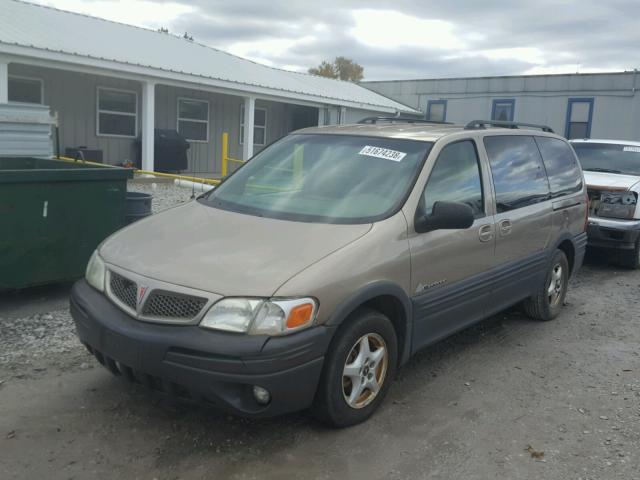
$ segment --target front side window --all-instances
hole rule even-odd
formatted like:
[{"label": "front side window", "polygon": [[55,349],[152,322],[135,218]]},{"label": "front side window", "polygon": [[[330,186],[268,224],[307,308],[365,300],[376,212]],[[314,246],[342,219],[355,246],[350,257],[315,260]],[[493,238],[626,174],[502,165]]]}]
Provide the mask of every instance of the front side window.
[{"label": "front side window", "polygon": [[535,140],[542,156],[548,178],[552,197],[578,192],[582,189],[582,176],[579,165],[571,148],[565,141],[556,138],[544,137],[536,137]]},{"label": "front side window", "polygon": [[501,213],[534,204],[548,199],[549,189],[547,178],[540,153],[533,137],[529,136],[491,136],[485,137],[484,142],[490,165],[495,189],[497,212]]},{"label": "front side window", "polygon": [[586,143],[575,142],[572,145],[577,154],[584,171],[595,171],[633,175],[640,176],[640,146],[616,144],[594,143],[590,142]]},{"label": "front side window", "polygon": [[441,122],[446,121],[446,110],[447,104],[446,100],[429,100],[427,106],[426,120],[430,121]]},{"label": "front side window", "polygon": [[[266,144],[267,110],[263,108],[254,108],[254,145],[263,146]],[[240,115],[240,136],[239,141],[241,145],[244,143],[244,123],[245,125],[244,105],[242,105]]]},{"label": "front side window", "polygon": [[422,197],[422,209],[425,214],[430,215],[433,209],[433,205],[438,201],[456,202],[465,203],[472,208],[475,218],[479,218],[485,216],[481,177],[478,158],[473,141],[467,140],[448,145],[441,151],[431,172]]},{"label": "front side window", "polygon": [[42,96],[43,86],[42,80],[33,78],[19,77],[10,76],[8,80],[8,100],[11,102],[18,102],[38,104],[42,104],[43,100]]},{"label": "front side window", "polygon": [[133,91],[118,90],[98,87],[97,114],[97,134],[107,136],[135,137],[137,134],[137,93]]},{"label": "front side window", "polygon": [[178,132],[188,140],[192,141],[207,142],[209,138],[209,104],[207,101],[182,98],[178,98],[177,120]]},{"label": "front side window", "polygon": [[492,120],[499,121],[514,121],[515,99],[497,99],[493,100],[492,113]]},{"label": "front side window", "polygon": [[567,121],[565,137],[569,139],[579,139],[590,138],[591,128],[591,121],[593,113],[593,99],[590,98],[586,99],[568,99]]},{"label": "front side window", "polygon": [[210,206],[252,215],[300,221],[328,223],[368,223],[388,217],[401,207],[414,183],[432,144],[427,142],[386,138],[342,135],[306,134],[293,134],[282,139],[260,152],[202,200]]}]

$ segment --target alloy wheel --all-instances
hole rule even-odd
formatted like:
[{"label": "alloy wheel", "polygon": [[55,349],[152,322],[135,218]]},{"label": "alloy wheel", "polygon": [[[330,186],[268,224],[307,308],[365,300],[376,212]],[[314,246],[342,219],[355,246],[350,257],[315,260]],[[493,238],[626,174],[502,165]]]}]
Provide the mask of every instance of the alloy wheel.
[{"label": "alloy wheel", "polygon": [[365,407],[375,399],[385,380],[387,374],[389,353],[384,339],[376,333],[368,333],[358,339],[349,352],[343,369],[342,386],[344,399],[351,408],[358,409]]},{"label": "alloy wheel", "polygon": [[550,306],[555,307],[558,305],[562,296],[564,285],[564,272],[562,267],[559,263],[555,264],[552,270],[550,283],[547,291],[549,303]]}]

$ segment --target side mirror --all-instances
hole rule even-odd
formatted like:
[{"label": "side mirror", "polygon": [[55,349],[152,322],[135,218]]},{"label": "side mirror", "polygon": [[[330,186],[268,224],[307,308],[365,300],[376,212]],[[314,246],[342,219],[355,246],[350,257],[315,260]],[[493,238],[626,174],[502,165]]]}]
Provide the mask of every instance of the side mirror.
[{"label": "side mirror", "polygon": [[419,209],[416,214],[414,224],[416,232],[421,233],[442,229],[465,229],[471,227],[474,221],[474,216],[472,208],[465,203],[437,201],[434,205],[431,215],[426,215]]}]

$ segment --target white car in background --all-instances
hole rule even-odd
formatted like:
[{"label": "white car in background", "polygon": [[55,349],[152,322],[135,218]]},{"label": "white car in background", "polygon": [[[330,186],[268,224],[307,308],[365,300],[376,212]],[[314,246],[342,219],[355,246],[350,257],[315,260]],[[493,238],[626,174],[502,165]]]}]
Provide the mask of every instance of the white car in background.
[{"label": "white car in background", "polygon": [[640,142],[586,139],[570,141],[576,152],[582,166],[590,200],[588,224],[588,244],[591,246],[619,250],[622,264],[631,268],[640,269],[640,204],[638,200],[640,193]]}]

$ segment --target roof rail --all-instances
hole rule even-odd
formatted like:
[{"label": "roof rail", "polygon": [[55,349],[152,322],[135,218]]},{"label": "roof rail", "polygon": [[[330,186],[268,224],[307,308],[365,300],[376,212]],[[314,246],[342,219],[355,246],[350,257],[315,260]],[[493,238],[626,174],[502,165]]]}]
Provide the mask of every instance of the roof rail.
[{"label": "roof rail", "polygon": [[414,123],[437,124],[452,124],[452,122],[438,121],[434,121],[414,118],[410,117],[382,116],[372,116],[370,117],[366,117],[357,122],[359,124],[376,124],[379,122],[384,121],[392,123],[396,122],[403,123]]},{"label": "roof rail", "polygon": [[465,125],[464,130],[484,129],[488,126],[515,129],[522,127],[538,128],[545,132],[551,133],[555,133],[551,127],[544,125],[534,124],[519,122],[508,121],[486,120],[473,120]]}]

